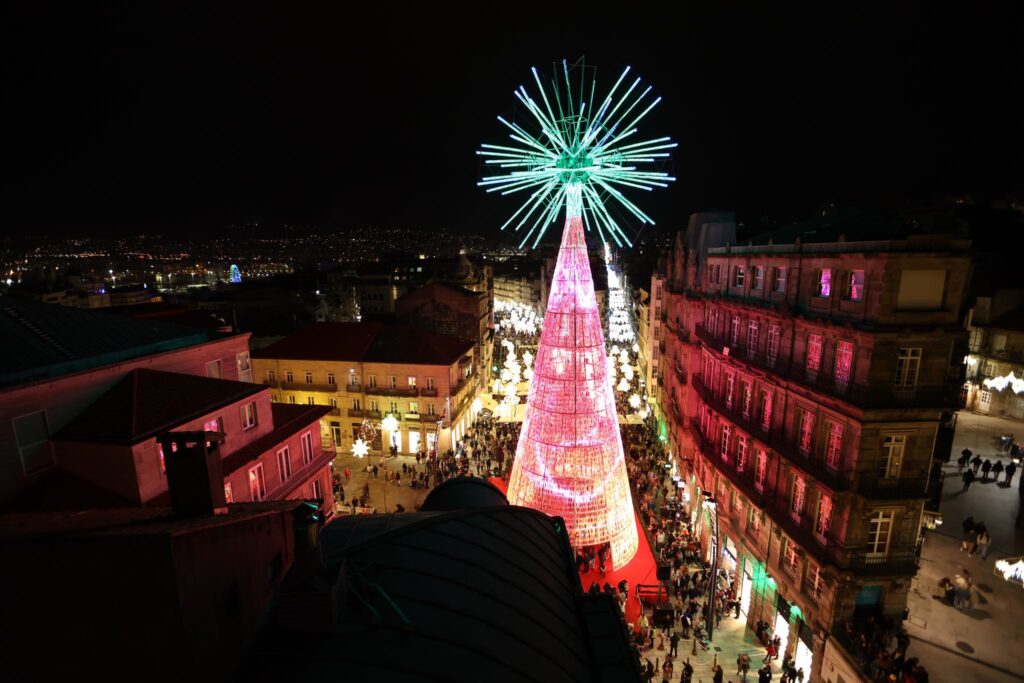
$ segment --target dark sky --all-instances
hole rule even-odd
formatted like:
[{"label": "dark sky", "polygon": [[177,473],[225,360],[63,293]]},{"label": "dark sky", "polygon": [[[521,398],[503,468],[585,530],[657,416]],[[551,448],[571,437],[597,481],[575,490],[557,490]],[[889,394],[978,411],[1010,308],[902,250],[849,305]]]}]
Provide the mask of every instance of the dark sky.
[{"label": "dark sky", "polygon": [[941,16],[928,4],[897,3],[900,13],[778,14],[778,2],[763,14],[647,11],[638,3],[619,3],[606,13],[597,4],[567,3],[572,13],[518,3],[488,4],[470,13],[444,13],[433,2],[401,7],[392,2],[369,3],[361,10],[340,2],[335,13],[306,11],[286,2],[273,9],[247,4],[213,10],[185,3],[56,11],[35,2],[4,11],[2,92],[4,128],[0,231],[86,234],[92,231],[203,230],[229,223],[317,223],[324,226],[401,225],[490,231],[518,206],[516,201],[486,196],[474,186],[481,173],[474,150],[505,135],[494,117],[514,110],[513,88],[528,82],[530,65],[549,69],[553,61],[585,55],[607,88],[627,63],[664,98],[640,132],[671,136],[680,143],[673,162],[676,186],[643,200],[662,227],[679,228],[693,209],[735,208],[744,216],[805,216],[826,200],[850,198],[912,198],[964,192],[998,193],[1022,187],[1022,117],[1017,101],[1024,78],[1022,20],[994,9]]}]

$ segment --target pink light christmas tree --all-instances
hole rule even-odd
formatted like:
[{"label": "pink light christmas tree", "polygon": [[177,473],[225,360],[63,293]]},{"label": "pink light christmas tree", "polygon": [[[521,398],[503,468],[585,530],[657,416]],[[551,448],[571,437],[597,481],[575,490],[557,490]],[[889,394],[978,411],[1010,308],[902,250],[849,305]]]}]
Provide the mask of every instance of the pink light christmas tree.
[{"label": "pink light christmas tree", "polygon": [[622,190],[663,188],[673,179],[663,172],[638,170],[640,165],[662,161],[674,145],[667,137],[632,143],[637,123],[661,100],[644,101],[651,89],[637,90],[640,78],[625,86],[628,66],[598,107],[593,99],[596,88],[593,68],[561,62],[550,85],[554,97],[549,99],[536,68],[532,71],[543,102],[536,102],[521,85],[514,93],[540,126],[534,135],[520,125],[499,117],[517,146],[486,145],[477,153],[504,172],[484,178],[479,184],[504,195],[527,190],[531,196],[503,226],[518,231],[530,224],[520,245],[538,242],[565,205],[566,217],[521,433],[508,489],[510,503],[532,507],[565,519],[571,542],[577,547],[610,543],[613,569],[626,565],[638,550],[638,537],[597,303],[584,235],[593,225],[604,243],[629,244],[629,239],[605,206],[613,200],[645,224],[654,221],[623,194]]}]

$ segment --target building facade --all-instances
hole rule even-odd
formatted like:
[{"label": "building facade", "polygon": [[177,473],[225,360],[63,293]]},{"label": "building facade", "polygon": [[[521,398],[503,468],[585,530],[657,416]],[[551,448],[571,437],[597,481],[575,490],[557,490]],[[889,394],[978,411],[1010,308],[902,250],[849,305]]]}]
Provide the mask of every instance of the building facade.
[{"label": "building facade", "polygon": [[975,412],[1024,421],[1024,304],[1024,291],[997,291],[994,296],[978,297],[968,317],[969,353],[967,358],[966,406]]},{"label": "building facade", "polygon": [[933,460],[948,458],[951,443],[950,416],[959,404],[966,335],[959,323],[970,273],[969,243],[929,235],[874,242],[849,242],[825,229],[788,242],[702,248],[692,234],[676,242],[667,268],[665,349],[660,362],[662,413],[677,462],[690,486],[692,510],[708,549],[717,530],[720,567],[731,571],[748,625],[766,621],[811,680],[819,679],[826,640],[841,638],[843,624],[870,615],[901,615],[917,562],[923,505],[930,491]]},{"label": "building facade", "polygon": [[[478,375],[475,371],[474,342],[411,327],[366,323],[316,323],[252,354],[257,381],[270,387],[273,400],[282,404],[326,405],[331,409],[321,422],[321,432],[343,451],[350,451],[366,421],[375,427],[378,435],[369,450],[379,452],[393,446],[401,453],[450,449],[472,423],[473,402],[478,392]],[[398,421],[398,428],[391,432],[380,429],[382,420],[390,414]]]}]

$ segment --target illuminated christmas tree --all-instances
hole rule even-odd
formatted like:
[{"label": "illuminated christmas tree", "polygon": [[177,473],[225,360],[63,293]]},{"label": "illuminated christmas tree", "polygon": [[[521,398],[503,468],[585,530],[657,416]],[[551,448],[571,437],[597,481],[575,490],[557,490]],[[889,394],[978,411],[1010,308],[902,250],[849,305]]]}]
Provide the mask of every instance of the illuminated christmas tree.
[{"label": "illuminated christmas tree", "polygon": [[550,85],[550,99],[535,68],[533,72],[544,105],[537,104],[521,85],[515,94],[541,129],[536,135],[499,116],[517,146],[482,145],[486,163],[508,171],[482,179],[480,185],[503,194],[530,190],[530,197],[503,226],[519,231],[530,224],[520,246],[533,239],[533,247],[566,207],[565,224],[534,367],[525,416],[508,489],[509,502],[564,517],[573,546],[580,547],[610,543],[613,568],[626,564],[637,551],[638,539],[600,318],[583,230],[595,226],[603,243],[610,239],[620,246],[631,242],[605,205],[613,199],[643,223],[654,222],[620,192],[620,188],[654,189],[674,179],[664,172],[636,170],[638,165],[663,160],[674,145],[666,138],[624,144],[638,130],[634,127],[660,100],[646,101],[650,87],[635,95],[640,79],[635,79],[620,97],[616,95],[630,69],[626,68],[600,106],[587,109],[586,94],[592,102],[596,84],[592,67],[570,66],[563,61]]}]

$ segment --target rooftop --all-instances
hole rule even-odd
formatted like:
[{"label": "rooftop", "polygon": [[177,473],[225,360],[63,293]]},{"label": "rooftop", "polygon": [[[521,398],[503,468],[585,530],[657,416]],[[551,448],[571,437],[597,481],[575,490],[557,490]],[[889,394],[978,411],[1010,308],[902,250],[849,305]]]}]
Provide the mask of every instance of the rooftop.
[{"label": "rooftop", "polygon": [[324,360],[425,365],[450,365],[472,350],[475,343],[452,336],[403,325],[387,325],[375,322],[323,322],[310,325],[252,354],[254,358],[297,360]]},{"label": "rooftop", "polygon": [[1020,306],[998,316],[986,324],[977,326],[993,329],[1012,331],[1024,331],[1024,306]]},{"label": "rooftop", "polygon": [[318,420],[331,411],[331,406],[317,405],[285,404],[273,403],[270,410],[275,429],[223,458],[221,463],[223,475],[227,476],[294,434],[299,430]]},{"label": "rooftop", "polygon": [[85,310],[38,302],[11,296],[2,296],[0,300],[0,337],[3,341],[4,354],[0,354],[0,386],[16,385],[82,371],[125,360],[200,344],[213,338],[209,332],[156,320],[141,320],[107,311]]},{"label": "rooftop", "polygon": [[162,431],[175,428],[225,406],[266,390],[262,385],[176,373],[135,368],[57,433],[54,438],[62,440],[95,443],[134,444],[152,437]]}]

